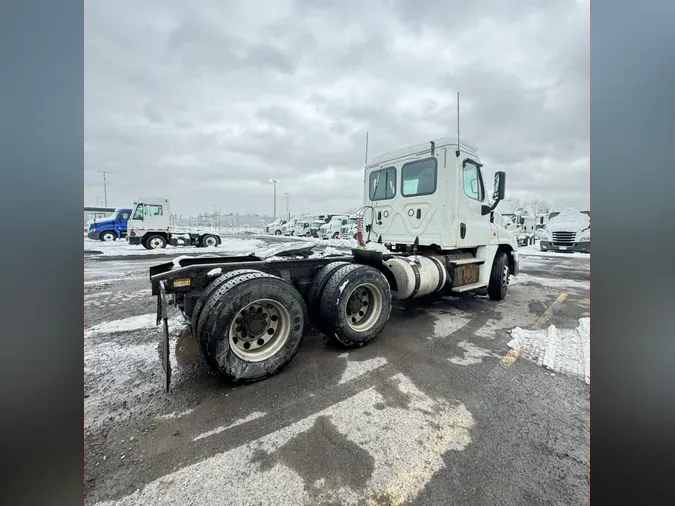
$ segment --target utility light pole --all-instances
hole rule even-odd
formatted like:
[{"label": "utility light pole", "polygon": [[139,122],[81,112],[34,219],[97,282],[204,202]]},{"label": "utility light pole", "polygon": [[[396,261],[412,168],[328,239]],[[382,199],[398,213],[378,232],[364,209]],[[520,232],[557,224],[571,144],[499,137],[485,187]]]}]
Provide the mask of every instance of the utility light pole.
[{"label": "utility light pole", "polygon": [[276,218],[276,185],[281,181],[274,179],[270,179],[269,182],[273,184],[273,197],[274,201],[273,206],[273,219],[275,222]]},{"label": "utility light pole", "polygon": [[110,172],[104,171],[97,171],[103,174],[104,186],[104,204],[106,208],[107,206],[107,186],[106,175],[109,174],[110,174]]},{"label": "utility light pole", "polygon": [[287,192],[285,192],[286,198],[286,213],[289,214],[289,215],[289,219],[290,217],[289,210],[290,212],[290,197],[291,193]]}]

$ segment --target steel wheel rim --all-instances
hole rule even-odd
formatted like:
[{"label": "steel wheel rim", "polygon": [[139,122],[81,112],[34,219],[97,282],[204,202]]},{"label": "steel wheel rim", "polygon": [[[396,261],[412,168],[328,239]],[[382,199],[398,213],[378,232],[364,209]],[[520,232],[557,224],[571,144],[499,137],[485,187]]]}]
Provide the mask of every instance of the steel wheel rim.
[{"label": "steel wheel rim", "polygon": [[112,233],[105,233],[103,236],[104,243],[105,242],[113,241],[114,236],[113,235]]},{"label": "steel wheel rim", "polygon": [[358,332],[365,332],[373,328],[377,322],[381,313],[383,304],[382,295],[379,289],[370,283],[364,283],[354,288],[350,293],[348,297],[344,312],[346,321],[351,329]]},{"label": "steel wheel rim", "polygon": [[211,246],[215,246],[216,242],[215,238],[211,237],[208,237],[205,241],[206,246],[213,247]]},{"label": "steel wheel rim", "polygon": [[233,319],[228,332],[228,339],[230,348],[235,355],[243,360],[250,362],[260,362],[268,359],[280,351],[289,339],[291,330],[291,319],[288,311],[280,302],[270,299],[261,299],[250,303],[241,309]]},{"label": "steel wheel rim", "polygon": [[158,238],[154,238],[150,240],[150,245],[152,249],[156,249],[161,248],[162,244],[162,240]]},{"label": "steel wheel rim", "polygon": [[503,278],[503,285],[505,288],[508,284],[509,280],[509,269],[508,265],[505,265],[504,267]]}]

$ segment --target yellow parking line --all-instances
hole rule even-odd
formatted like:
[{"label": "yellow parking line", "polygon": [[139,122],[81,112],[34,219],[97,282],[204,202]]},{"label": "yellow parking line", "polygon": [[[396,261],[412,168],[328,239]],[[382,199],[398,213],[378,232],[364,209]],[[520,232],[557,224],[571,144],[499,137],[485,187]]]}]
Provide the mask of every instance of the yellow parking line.
[{"label": "yellow parking line", "polygon": [[560,304],[567,298],[568,294],[563,292],[557,298],[541,316],[533,323],[532,328],[537,329],[542,328],[547,321],[551,318],[553,311],[554,307]]}]

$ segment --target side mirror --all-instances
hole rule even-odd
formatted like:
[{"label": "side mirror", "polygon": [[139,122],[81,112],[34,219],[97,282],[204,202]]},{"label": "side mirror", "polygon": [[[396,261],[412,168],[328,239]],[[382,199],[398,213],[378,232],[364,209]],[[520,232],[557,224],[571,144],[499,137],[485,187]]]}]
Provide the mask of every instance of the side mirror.
[{"label": "side mirror", "polygon": [[494,202],[498,202],[504,199],[505,195],[506,172],[502,171],[495,172],[493,187],[494,189],[492,198]]}]

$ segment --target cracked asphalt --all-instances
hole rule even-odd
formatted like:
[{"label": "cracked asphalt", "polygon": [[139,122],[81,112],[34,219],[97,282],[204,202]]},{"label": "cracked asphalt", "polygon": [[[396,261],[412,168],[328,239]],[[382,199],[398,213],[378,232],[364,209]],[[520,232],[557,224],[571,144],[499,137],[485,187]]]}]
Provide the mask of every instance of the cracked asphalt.
[{"label": "cracked asphalt", "polygon": [[[347,504],[483,505],[528,504],[587,504],[588,496],[589,387],[582,378],[551,371],[523,358],[508,360],[509,331],[516,327],[529,329],[545,315],[545,325],[576,329],[580,318],[589,316],[589,257],[521,256],[522,277],[513,278],[506,299],[497,303],[477,294],[396,303],[388,327],[370,346],[347,352],[326,342],[324,336],[308,328],[299,354],[280,375],[251,385],[233,388],[209,372],[181,316],[174,311],[170,322],[174,373],[172,393],[163,393],[163,374],[158,355],[159,331],[153,321],[156,302],[149,292],[148,268],[163,259],[137,257],[113,258],[91,255],[85,260],[86,504],[132,505]],[[564,292],[564,302],[554,304]]]}]

